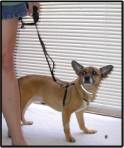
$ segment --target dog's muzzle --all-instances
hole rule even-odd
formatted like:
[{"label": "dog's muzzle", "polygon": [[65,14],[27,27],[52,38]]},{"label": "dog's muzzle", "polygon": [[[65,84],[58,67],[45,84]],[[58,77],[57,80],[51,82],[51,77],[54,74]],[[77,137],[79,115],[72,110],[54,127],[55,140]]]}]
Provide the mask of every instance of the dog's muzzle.
[{"label": "dog's muzzle", "polygon": [[83,80],[83,83],[86,84],[93,84],[93,82],[94,82],[92,77],[90,76],[85,76]]},{"label": "dog's muzzle", "polygon": [[[83,83],[81,84],[81,88],[89,95],[93,95],[93,93],[89,92],[87,89],[87,87],[91,87],[93,85],[94,81],[92,77],[90,76],[85,76],[83,79]],[[86,87],[86,88],[85,89],[85,87]]]}]

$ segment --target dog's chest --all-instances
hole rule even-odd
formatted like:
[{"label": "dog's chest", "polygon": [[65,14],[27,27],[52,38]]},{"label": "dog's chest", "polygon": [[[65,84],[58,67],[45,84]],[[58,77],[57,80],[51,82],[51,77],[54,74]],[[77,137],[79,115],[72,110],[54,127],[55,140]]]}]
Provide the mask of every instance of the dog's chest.
[{"label": "dog's chest", "polygon": [[81,105],[76,111],[77,112],[84,110],[88,107],[88,103],[85,101],[83,101]]}]

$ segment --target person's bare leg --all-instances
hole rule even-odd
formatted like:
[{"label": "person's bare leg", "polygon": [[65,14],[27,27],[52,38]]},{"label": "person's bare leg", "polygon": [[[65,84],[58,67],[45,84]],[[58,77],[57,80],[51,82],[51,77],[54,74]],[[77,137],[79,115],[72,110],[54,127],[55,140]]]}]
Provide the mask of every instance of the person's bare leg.
[{"label": "person's bare leg", "polygon": [[9,129],[11,134],[12,142],[13,145],[26,145],[26,143],[23,136],[21,128],[21,123],[20,106],[20,98],[18,84],[16,77],[16,75],[14,69],[13,58],[13,54],[15,46],[16,40],[16,35],[18,23],[18,20],[16,19],[10,19],[6,20],[2,20],[2,107],[3,113],[7,123]]}]

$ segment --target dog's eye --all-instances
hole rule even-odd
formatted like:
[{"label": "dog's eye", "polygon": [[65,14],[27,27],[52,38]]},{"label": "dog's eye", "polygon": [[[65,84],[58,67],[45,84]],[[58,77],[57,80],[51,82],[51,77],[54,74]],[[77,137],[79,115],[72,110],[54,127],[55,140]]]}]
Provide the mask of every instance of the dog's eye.
[{"label": "dog's eye", "polygon": [[94,71],[93,70],[92,75],[96,76],[94,75],[97,75],[97,73],[98,72]]}]

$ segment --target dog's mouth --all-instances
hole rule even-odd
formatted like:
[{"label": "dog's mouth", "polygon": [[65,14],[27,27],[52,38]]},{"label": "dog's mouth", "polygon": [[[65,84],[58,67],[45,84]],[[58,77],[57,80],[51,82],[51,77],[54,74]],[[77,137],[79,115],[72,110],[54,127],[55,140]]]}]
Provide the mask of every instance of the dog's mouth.
[{"label": "dog's mouth", "polygon": [[91,89],[91,88],[93,85],[93,83],[84,83],[82,84],[85,88],[90,89]]}]

